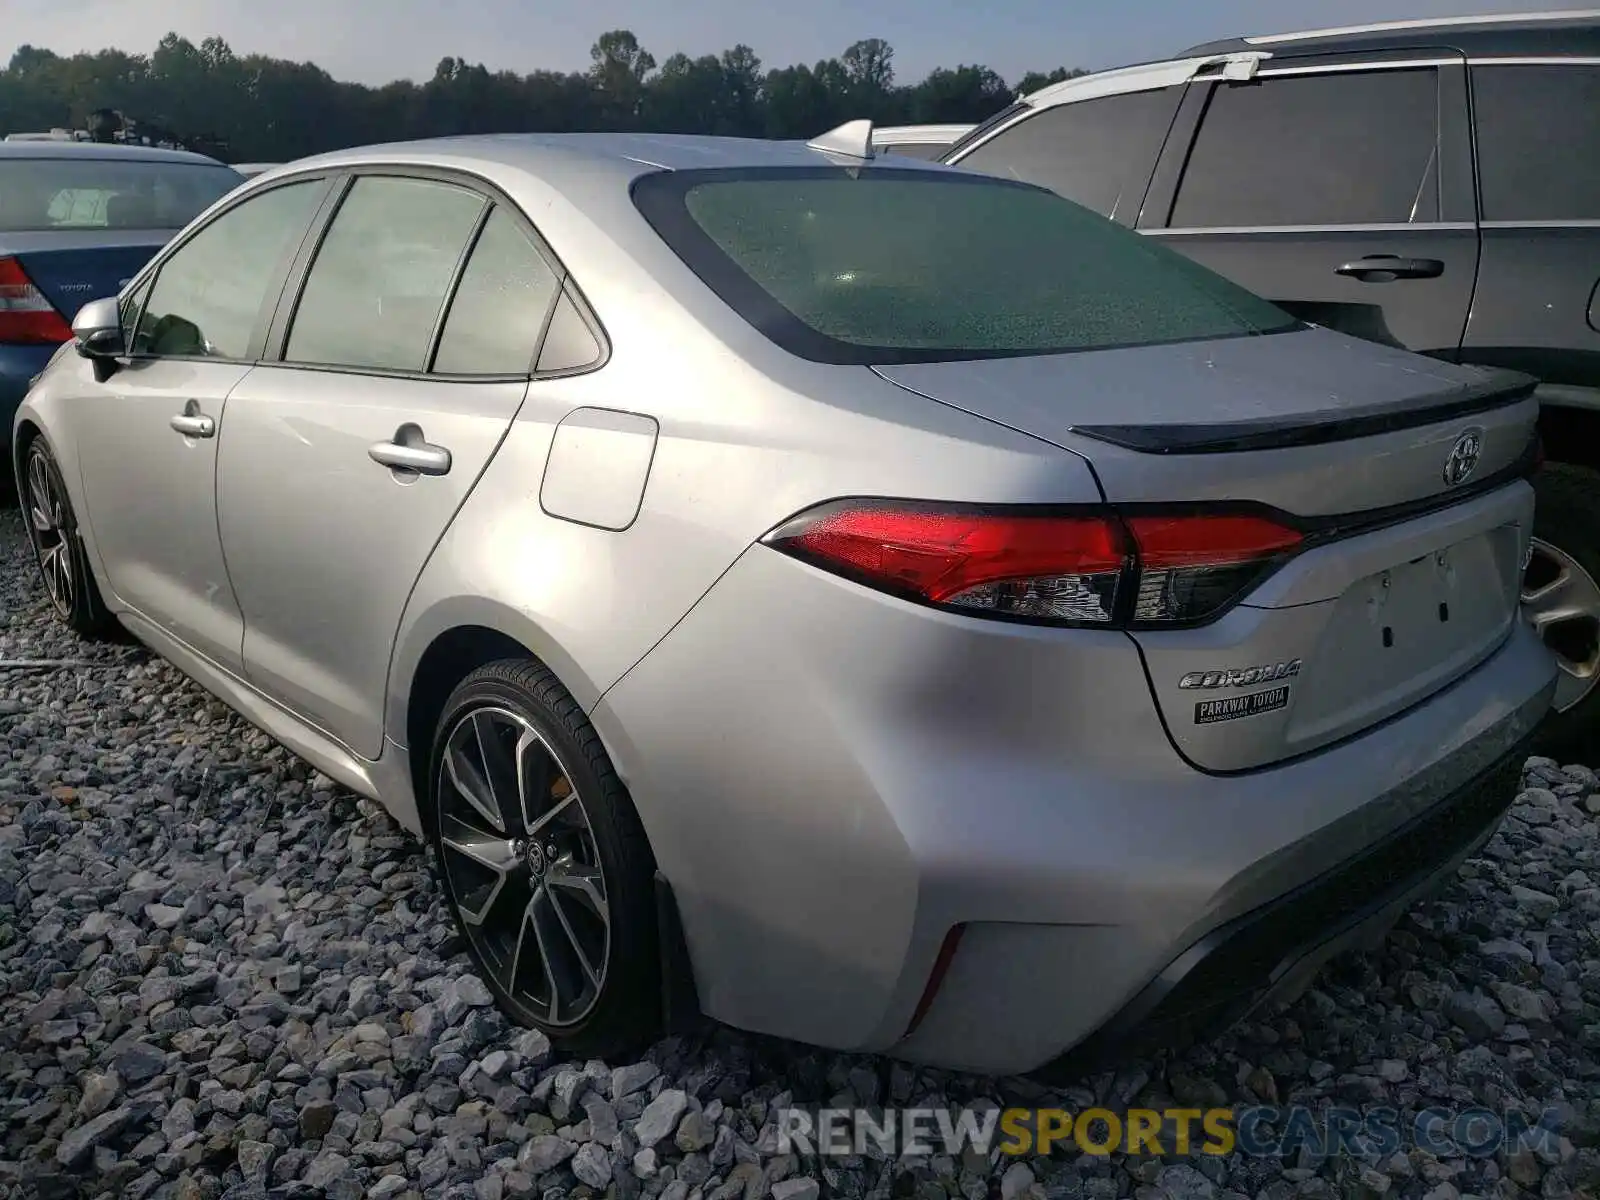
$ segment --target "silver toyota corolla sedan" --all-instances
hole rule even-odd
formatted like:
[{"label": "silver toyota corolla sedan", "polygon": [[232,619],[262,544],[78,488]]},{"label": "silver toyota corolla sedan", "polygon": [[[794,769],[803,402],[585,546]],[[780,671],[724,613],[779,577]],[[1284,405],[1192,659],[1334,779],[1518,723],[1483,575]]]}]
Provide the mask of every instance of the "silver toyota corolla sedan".
[{"label": "silver toyota corolla sedan", "polygon": [[1533,381],[1426,360],[1308,326],[1169,251],[1036,187],[871,152],[851,130],[812,144],[629,135],[464,138],[354,150],[293,164],[218,201],[111,301],[87,307],[16,418],[15,460],[42,574],[60,618],[85,636],[124,626],[252,721],[429,840],[466,945],[506,1011],[581,1054],[615,1054],[698,1012],[748,1030],[988,1073],[1051,1070],[1196,1036],[1298,986],[1333,951],[1368,942],[1487,838],[1514,791],[1520,746],[1550,705],[1556,667],[1516,610],[1532,515]]}]

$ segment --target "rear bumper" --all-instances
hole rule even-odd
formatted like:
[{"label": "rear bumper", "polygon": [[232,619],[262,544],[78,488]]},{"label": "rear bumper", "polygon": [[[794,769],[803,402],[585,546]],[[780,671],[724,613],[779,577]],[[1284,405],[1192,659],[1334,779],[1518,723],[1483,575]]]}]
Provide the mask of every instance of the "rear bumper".
[{"label": "rear bumper", "polygon": [[1523,743],[1453,795],[1323,875],[1216,929],[1185,949],[1131,1000],[1087,1038],[1037,1072],[1045,1078],[1076,1078],[1133,1056],[1180,1048],[1220,1033],[1240,1019],[1276,1001],[1291,999],[1309,983],[1317,968],[1339,952],[1376,943],[1411,904],[1447,883],[1461,862],[1490,838],[1518,791],[1527,745]]},{"label": "rear bumper", "polygon": [[[601,698],[591,715],[633,797],[676,901],[703,1011],[727,1024],[824,1046],[869,1051],[993,1076],[1037,1070],[1131,1010],[1123,1025],[1187,1007],[1208,970],[1158,1013],[1156,1002],[1191,972],[1213,936],[1378,848],[1516,753],[1550,708],[1555,663],[1523,622],[1485,662],[1419,705],[1349,741],[1271,768],[1222,777],[1195,772],[1176,752],[1159,722],[1133,641],[1122,634],[992,623],[906,605],[759,547],[752,548],[662,642]],[[965,931],[931,1002],[911,1027],[952,927]],[[1301,934],[1309,943],[1337,934],[1348,913],[1296,907],[1297,918],[1327,922]],[[1252,955],[1233,948],[1214,967],[1282,957],[1264,932]],[[1454,864],[1439,857],[1417,868],[1442,877]]]}]

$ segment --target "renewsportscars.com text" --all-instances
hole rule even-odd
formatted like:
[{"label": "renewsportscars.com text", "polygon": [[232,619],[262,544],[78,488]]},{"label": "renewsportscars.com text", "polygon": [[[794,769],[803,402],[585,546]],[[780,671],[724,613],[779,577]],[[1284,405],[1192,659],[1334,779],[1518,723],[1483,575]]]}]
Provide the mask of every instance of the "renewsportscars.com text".
[{"label": "renewsportscars.com text", "polygon": [[1427,1108],[1409,1116],[1387,1107],[1288,1107],[1256,1106],[1239,1108],[1089,1109],[1076,1113],[1063,1109],[783,1109],[778,1118],[778,1153],[831,1156],[863,1155],[873,1151],[896,1157],[962,1153],[969,1148],[981,1154],[1044,1155],[1066,1147],[1092,1155],[1198,1155],[1285,1158],[1302,1153],[1377,1161],[1401,1150],[1418,1149],[1440,1158],[1489,1157],[1505,1149],[1555,1149],[1561,1136],[1558,1113],[1552,1108],[1535,1117],[1517,1110]]}]

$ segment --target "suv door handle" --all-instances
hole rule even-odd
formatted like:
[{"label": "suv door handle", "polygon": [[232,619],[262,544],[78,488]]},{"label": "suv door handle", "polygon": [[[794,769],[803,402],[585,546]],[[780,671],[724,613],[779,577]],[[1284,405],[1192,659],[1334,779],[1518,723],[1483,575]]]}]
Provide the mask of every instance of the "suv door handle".
[{"label": "suv door handle", "polygon": [[1337,274],[1356,278],[1359,282],[1370,283],[1390,282],[1400,279],[1417,279],[1436,278],[1443,274],[1445,264],[1441,260],[1383,255],[1374,255],[1340,265],[1336,270]]},{"label": "suv door handle", "polygon": [[447,448],[427,443],[420,427],[413,423],[406,423],[400,427],[390,441],[374,443],[368,449],[369,458],[393,469],[410,471],[419,474],[437,476],[447,474],[452,466],[452,454]]},{"label": "suv door handle", "polygon": [[200,438],[209,438],[214,436],[216,429],[216,423],[214,419],[200,411],[199,402],[190,400],[181,414],[174,415],[168,420],[172,429],[187,437]]}]

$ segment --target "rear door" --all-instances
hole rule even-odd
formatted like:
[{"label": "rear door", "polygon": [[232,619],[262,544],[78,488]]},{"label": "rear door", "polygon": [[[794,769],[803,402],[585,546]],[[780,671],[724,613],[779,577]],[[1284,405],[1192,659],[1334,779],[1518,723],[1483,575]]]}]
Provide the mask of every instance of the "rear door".
[{"label": "rear door", "polygon": [[1483,262],[1463,350],[1464,360],[1523,369],[1544,381],[1544,394],[1566,405],[1600,409],[1600,60],[1490,60],[1474,61],[1471,70],[1483,215]]},{"label": "rear door", "polygon": [[1452,359],[1458,352],[1473,296],[1479,253],[1466,96],[1465,59],[1455,51],[1271,59],[1251,81],[1198,80],[1190,86],[1144,207],[1138,228],[1309,321],[1377,342]]},{"label": "rear door", "polygon": [[376,758],[381,750],[383,701],[391,648],[403,607],[428,557],[496,449],[524,397],[543,331],[561,290],[561,275],[510,203],[454,178],[383,173],[354,177],[303,276],[297,299],[292,288],[275,320],[267,357],[231,394],[218,467],[219,522],[230,573],[244,618],[243,665],[253,684],[361,756]]}]

